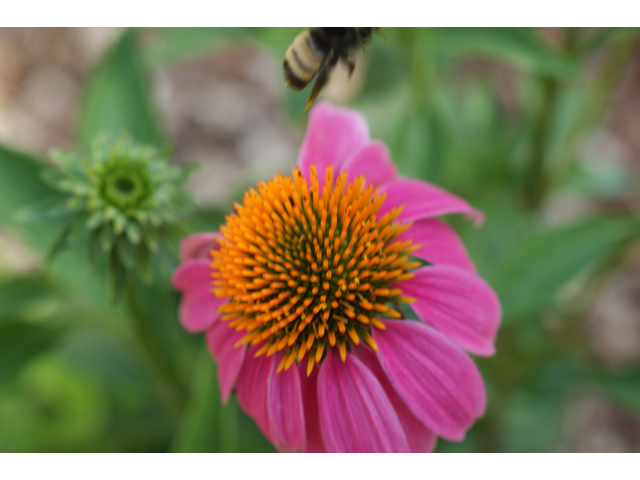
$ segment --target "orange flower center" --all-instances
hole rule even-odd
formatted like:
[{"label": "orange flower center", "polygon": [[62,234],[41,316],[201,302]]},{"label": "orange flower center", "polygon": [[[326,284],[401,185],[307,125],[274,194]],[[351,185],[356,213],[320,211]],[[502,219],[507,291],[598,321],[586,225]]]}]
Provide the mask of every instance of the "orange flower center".
[{"label": "orange flower center", "polygon": [[213,252],[214,294],[231,300],[220,308],[231,327],[248,332],[237,345],[264,343],[255,356],[284,352],[278,371],[290,368],[296,360],[301,363],[307,355],[307,375],[311,372],[315,363],[320,362],[327,348],[337,348],[344,362],[348,348],[363,341],[378,350],[370,332],[372,327],[384,329],[383,317],[402,318],[400,312],[388,305],[414,300],[403,296],[400,289],[391,287],[391,283],[413,277],[410,270],[423,264],[412,260],[408,254],[416,249],[411,240],[403,242],[395,239],[411,225],[394,221],[402,209],[395,208],[380,218],[376,216],[386,196],[370,185],[365,188],[365,178],[361,176],[347,185],[345,171],[334,180],[333,167],[327,167],[324,188],[320,189],[315,166],[311,166],[309,186],[298,167],[294,168],[292,178],[281,175],[246,192],[242,205],[235,204],[236,211],[226,217],[220,249]]}]

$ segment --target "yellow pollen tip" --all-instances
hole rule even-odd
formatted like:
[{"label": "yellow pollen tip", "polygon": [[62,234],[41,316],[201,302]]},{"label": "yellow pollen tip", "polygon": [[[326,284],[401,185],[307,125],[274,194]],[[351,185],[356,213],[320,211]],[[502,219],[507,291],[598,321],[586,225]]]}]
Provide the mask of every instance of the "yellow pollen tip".
[{"label": "yellow pollen tip", "polygon": [[344,343],[340,343],[338,346],[340,357],[343,362],[347,361],[346,360],[346,346]]},{"label": "yellow pollen tip", "polygon": [[314,357],[310,356],[308,358],[306,373],[307,377],[310,376],[311,373],[313,369],[314,365],[316,361]]}]

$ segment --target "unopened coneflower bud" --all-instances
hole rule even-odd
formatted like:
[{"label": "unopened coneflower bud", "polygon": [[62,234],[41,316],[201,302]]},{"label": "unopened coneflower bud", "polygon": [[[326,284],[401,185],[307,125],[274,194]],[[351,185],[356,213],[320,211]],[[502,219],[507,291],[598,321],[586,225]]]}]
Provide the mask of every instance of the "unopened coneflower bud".
[{"label": "unopened coneflower bud", "polygon": [[137,143],[127,135],[121,135],[115,139],[105,137],[97,138],[87,156],[57,151],[52,152],[51,157],[57,168],[46,171],[46,176],[50,183],[64,195],[65,224],[50,253],[54,256],[64,245],[87,246],[92,263],[106,264],[116,294],[121,290],[130,274],[134,272],[148,280],[152,277],[149,262],[151,254],[166,247],[180,218],[192,208],[193,202],[183,188],[190,169],[173,165],[168,162],[169,151]]}]

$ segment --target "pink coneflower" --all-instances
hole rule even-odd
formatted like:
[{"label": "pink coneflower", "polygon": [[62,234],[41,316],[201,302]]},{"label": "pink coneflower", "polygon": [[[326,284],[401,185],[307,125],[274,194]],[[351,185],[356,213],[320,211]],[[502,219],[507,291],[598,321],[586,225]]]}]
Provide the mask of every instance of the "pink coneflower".
[{"label": "pink coneflower", "polygon": [[[481,222],[483,216],[461,199],[425,182],[399,178],[384,144],[370,139],[365,120],[356,111],[319,104],[310,113],[309,126],[292,176],[280,175],[248,191],[218,233],[201,233],[185,238],[180,248],[183,262],[173,275],[173,285],[184,294],[179,314],[182,325],[191,332],[206,331],[206,341],[218,365],[218,378],[224,402],[235,388],[239,403],[280,451],[378,452],[431,452],[437,436],[458,441],[485,410],[486,394],[481,374],[467,353],[490,356],[502,313],[495,292],[479,277],[461,241],[449,226],[433,217],[460,212]],[[421,321],[404,320],[400,304],[409,304]]]}]

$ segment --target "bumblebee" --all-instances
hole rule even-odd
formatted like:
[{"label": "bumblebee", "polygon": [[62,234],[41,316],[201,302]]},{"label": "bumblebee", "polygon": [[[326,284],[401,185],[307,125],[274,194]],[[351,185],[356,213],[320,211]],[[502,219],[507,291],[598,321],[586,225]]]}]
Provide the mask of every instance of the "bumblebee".
[{"label": "bumblebee", "polygon": [[357,27],[335,28],[324,27],[326,28],[308,28],[296,36],[286,52],[283,65],[285,76],[287,81],[286,86],[290,86],[296,90],[301,90],[317,75],[316,81],[307,101],[305,111],[308,110],[320,91],[329,79],[335,67],[340,60],[344,61],[349,70],[349,77],[353,74],[355,67],[355,61],[351,55],[352,50],[360,46],[364,48],[365,42],[371,37],[374,27]]}]

